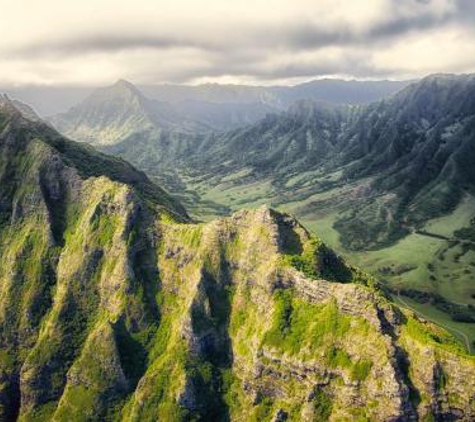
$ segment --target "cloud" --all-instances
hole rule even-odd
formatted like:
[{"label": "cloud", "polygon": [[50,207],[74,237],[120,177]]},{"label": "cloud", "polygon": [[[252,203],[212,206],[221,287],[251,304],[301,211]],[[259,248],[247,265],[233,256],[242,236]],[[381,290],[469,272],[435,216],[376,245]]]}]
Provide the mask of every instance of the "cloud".
[{"label": "cloud", "polygon": [[[256,0],[252,2],[177,0],[170,2],[139,0],[134,2],[103,0],[84,0],[76,3],[48,0],[41,2],[23,0],[21,7],[12,2],[3,6],[0,18],[0,84],[105,84],[121,77],[140,83],[187,82],[222,80],[268,84],[304,80],[325,76],[339,76],[365,78],[396,78],[415,77],[437,71],[465,72],[475,70],[469,56],[475,56],[475,35],[472,29],[475,18],[475,3],[471,0],[302,0],[295,2],[280,0]],[[438,40],[432,46],[430,39]]]}]

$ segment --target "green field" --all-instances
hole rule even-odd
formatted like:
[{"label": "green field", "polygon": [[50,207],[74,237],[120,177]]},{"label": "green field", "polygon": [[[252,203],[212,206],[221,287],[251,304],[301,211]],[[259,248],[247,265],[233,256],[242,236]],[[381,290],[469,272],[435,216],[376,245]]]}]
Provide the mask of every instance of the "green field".
[{"label": "green field", "polygon": [[425,228],[428,232],[440,234],[449,237],[451,237],[455,231],[463,227],[466,227],[470,225],[470,220],[474,217],[475,211],[475,198],[471,196],[466,196],[464,199],[454,212],[446,216],[429,221],[425,226]]},{"label": "green field", "polygon": [[[332,215],[318,221],[309,221],[303,222],[310,231],[317,233],[330,245],[344,255],[348,261],[372,273],[379,279],[385,279],[392,288],[402,287],[435,292],[440,294],[452,302],[464,304],[475,304],[475,298],[471,296],[475,291],[475,278],[468,275],[464,273],[467,269],[465,262],[475,258],[475,251],[468,252],[459,263],[453,261],[453,257],[461,247],[448,248],[448,242],[416,234],[412,234],[391,247],[376,251],[352,253],[342,251],[337,232],[332,226],[336,216]],[[437,323],[445,328],[461,341],[465,346],[468,340],[471,353],[475,353],[475,324],[456,322],[452,320],[450,316],[427,303],[422,304],[404,296],[402,301],[394,296],[395,303],[411,308],[427,319]],[[428,269],[428,264],[437,262],[437,254],[447,250],[446,257],[446,264],[436,266],[432,274]],[[405,271],[401,274],[382,274],[380,269],[384,267],[390,267],[394,272]],[[453,275],[459,273],[465,274],[456,279],[452,279]],[[433,273],[436,274],[437,282],[429,278]],[[408,272],[403,270],[411,267],[416,267]],[[445,276],[445,270],[451,276]]]},{"label": "green field", "polygon": [[[203,192],[203,200],[225,205],[232,211],[244,208],[253,208],[265,203],[272,206],[275,202],[277,210],[288,212],[297,216],[307,228],[321,237],[332,247],[354,264],[373,274],[393,288],[410,288],[440,294],[455,303],[475,305],[475,250],[475,246],[471,248],[442,239],[416,233],[412,233],[391,246],[377,250],[363,251],[347,251],[340,241],[340,234],[333,226],[339,215],[338,211],[346,201],[351,192],[351,187],[338,188],[315,194],[301,200],[286,203],[269,182],[259,182],[248,184],[235,184],[224,181],[218,185],[208,189],[204,183],[192,187]],[[456,230],[468,226],[475,210],[475,198],[468,195],[450,215],[428,221],[423,229],[428,232],[445,236],[451,238]],[[322,207],[315,211],[309,211],[311,206],[316,200],[328,202],[328,207]],[[292,182],[302,181],[302,177],[295,177]]]}]

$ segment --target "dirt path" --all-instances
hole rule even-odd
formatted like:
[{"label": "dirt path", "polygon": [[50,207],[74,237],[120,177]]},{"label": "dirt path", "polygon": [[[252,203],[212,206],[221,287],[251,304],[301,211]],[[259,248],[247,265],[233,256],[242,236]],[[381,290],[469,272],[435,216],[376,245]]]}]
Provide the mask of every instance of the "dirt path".
[{"label": "dirt path", "polygon": [[401,304],[405,307],[412,311],[416,314],[429,321],[446,329],[450,332],[454,332],[460,335],[461,335],[465,342],[468,353],[472,354],[470,342],[466,334],[461,331],[451,327],[449,327],[438,322],[430,318],[418,311],[411,307],[406,301],[402,299],[401,295],[399,293],[396,297]]}]

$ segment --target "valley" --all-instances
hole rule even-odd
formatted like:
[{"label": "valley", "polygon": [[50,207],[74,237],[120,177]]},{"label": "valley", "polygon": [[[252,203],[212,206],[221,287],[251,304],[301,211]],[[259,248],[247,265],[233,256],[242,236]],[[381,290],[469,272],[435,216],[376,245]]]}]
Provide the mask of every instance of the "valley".
[{"label": "valley", "polygon": [[[175,195],[196,219],[207,221],[240,209],[266,204],[297,216],[309,229],[314,230],[351,262],[360,265],[383,281],[393,290],[414,290],[440,295],[455,306],[466,305],[467,322],[475,318],[475,285],[472,265],[473,251],[470,239],[454,242],[428,236],[424,232],[455,238],[455,232],[470,230],[475,213],[473,176],[469,161],[473,154],[473,131],[474,107],[471,94],[475,89],[474,79],[470,76],[435,75],[411,85],[389,99],[367,105],[332,104],[305,100],[295,103],[286,111],[270,115],[250,125],[223,132],[192,134],[163,131],[145,134],[137,131],[108,145],[98,146],[103,151],[130,161]],[[475,340],[475,323],[451,321],[468,333],[471,342]],[[433,298],[424,298],[423,305],[432,306]],[[452,319],[445,311],[444,319]]]}]

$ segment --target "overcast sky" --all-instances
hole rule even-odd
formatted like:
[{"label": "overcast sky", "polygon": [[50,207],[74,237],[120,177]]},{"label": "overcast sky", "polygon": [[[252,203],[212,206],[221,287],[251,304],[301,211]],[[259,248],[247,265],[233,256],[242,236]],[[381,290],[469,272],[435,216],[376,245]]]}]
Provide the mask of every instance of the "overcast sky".
[{"label": "overcast sky", "polygon": [[131,1],[109,0],[0,0],[0,85],[44,84],[103,85],[124,78],[140,84],[169,82],[176,83],[224,82],[234,83],[271,84],[295,83],[326,76],[365,79],[407,79],[438,72],[466,73],[475,71],[475,0],[169,0],[137,0]]}]

